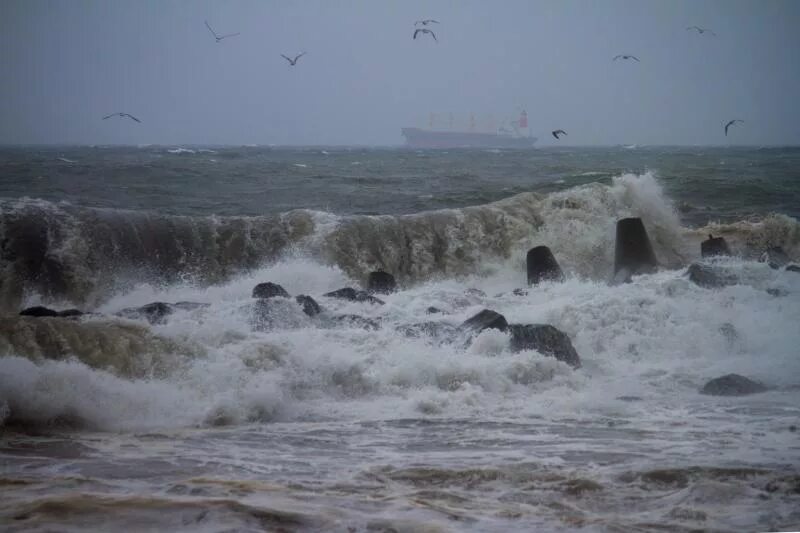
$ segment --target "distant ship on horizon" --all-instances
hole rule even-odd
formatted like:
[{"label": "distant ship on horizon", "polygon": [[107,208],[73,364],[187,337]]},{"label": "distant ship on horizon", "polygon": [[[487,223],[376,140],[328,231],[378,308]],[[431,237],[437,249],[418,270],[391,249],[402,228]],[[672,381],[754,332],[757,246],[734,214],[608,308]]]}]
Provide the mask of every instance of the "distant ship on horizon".
[{"label": "distant ship on horizon", "polygon": [[[435,149],[452,148],[532,148],[538,139],[529,134],[527,111],[523,110],[518,120],[511,122],[512,130],[502,127],[495,132],[458,131],[432,130],[435,115],[431,115],[431,129],[413,128],[402,128],[401,132],[406,141],[406,146],[414,148],[431,148]],[[474,131],[474,117],[471,117],[470,129]],[[523,135],[520,130],[528,129],[528,135]]]}]

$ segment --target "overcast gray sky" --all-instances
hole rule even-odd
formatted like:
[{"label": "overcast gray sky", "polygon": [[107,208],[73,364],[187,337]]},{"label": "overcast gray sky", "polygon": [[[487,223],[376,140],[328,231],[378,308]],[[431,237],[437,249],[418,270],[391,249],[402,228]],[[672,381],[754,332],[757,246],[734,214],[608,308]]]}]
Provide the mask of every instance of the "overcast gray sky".
[{"label": "overcast gray sky", "polygon": [[[470,112],[483,124],[491,113],[497,122],[527,107],[533,132],[545,144],[554,144],[548,132],[559,127],[569,131],[568,144],[800,144],[800,1],[674,0],[423,1],[407,0],[200,1],[188,0],[2,0],[0,7],[0,143],[319,144],[401,145],[401,126],[427,127],[430,112],[454,115],[456,127],[467,128]],[[412,41],[415,19],[435,17],[438,43],[426,36]],[[102,115],[118,111],[130,112],[144,121],[101,120]],[[206,18],[219,33],[242,32],[217,44],[204,25]],[[745,120],[726,140],[721,125],[732,117]],[[292,69],[279,54],[309,53]],[[692,24],[713,29],[717,37],[685,31]],[[616,54],[635,54],[642,62],[611,61]]]}]

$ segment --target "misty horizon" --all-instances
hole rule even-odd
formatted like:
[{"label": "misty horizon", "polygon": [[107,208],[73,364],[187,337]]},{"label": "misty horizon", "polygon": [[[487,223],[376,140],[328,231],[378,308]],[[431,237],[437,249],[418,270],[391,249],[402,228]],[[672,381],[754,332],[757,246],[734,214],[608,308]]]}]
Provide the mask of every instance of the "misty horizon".
[{"label": "misty horizon", "polygon": [[[401,127],[430,127],[430,113],[438,114],[434,129],[468,130],[469,116],[475,115],[479,130],[489,130],[490,119],[500,126],[526,108],[537,146],[716,146],[739,145],[784,146],[800,144],[800,109],[795,100],[800,91],[800,37],[795,30],[800,22],[800,4],[784,1],[635,2],[618,0],[589,5],[579,2],[506,2],[498,6],[480,2],[333,3],[267,4],[260,2],[114,2],[102,4],[55,2],[5,2],[0,39],[7,54],[2,61],[6,75],[0,86],[0,145],[27,145],[386,146],[402,146]],[[415,20],[434,17],[437,42],[425,35],[412,39]],[[218,34],[242,33],[217,43],[203,23],[207,20]],[[139,116],[141,124],[123,118],[101,119],[119,111]],[[745,120],[724,137],[723,124],[733,118]],[[293,68],[280,56],[307,52]],[[642,62],[611,60],[618,54],[635,54]],[[694,25],[714,30],[716,36],[686,30]],[[563,128],[569,135],[557,142],[549,132]]]}]

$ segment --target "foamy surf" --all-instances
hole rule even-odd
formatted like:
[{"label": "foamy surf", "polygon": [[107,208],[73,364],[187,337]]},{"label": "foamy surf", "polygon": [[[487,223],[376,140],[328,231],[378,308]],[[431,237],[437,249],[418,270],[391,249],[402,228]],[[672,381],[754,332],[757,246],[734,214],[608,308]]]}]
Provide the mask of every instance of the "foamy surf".
[{"label": "foamy surf", "polygon": [[[13,497],[0,503],[0,522],[31,529],[58,527],[207,529],[374,530],[495,531],[572,528],[623,530],[647,529],[654,523],[674,529],[787,529],[797,522],[797,434],[800,364],[795,349],[800,343],[800,274],[757,261],[764,247],[781,246],[796,259],[799,241],[797,220],[781,214],[685,228],[653,172],[546,194],[524,193],[483,205],[405,215],[349,216],[305,210],[255,217],[194,217],[86,208],[31,199],[2,203],[3,273],[20,283],[1,287],[9,308],[41,303],[61,307],[79,304],[95,314],[76,319],[13,317],[0,326],[0,422],[7,437],[0,446],[8,466],[0,485],[13,487]],[[489,329],[470,339],[437,335],[486,308],[502,313],[511,324],[550,324],[569,336],[582,361],[578,370],[535,350],[512,351],[508,333]],[[642,217],[662,269],[610,287],[616,220],[631,216]],[[738,255],[712,263],[736,276],[736,283],[714,290],[690,282],[686,270],[707,234],[724,235]],[[275,300],[279,313],[265,327],[254,320],[253,286],[265,280],[280,284],[290,295],[309,294],[324,308],[318,317],[306,316],[292,298]],[[361,286],[366,273],[379,267],[395,273],[401,286],[380,305],[325,297],[330,290]],[[566,274],[566,281],[525,288],[525,252],[538,243],[550,246]],[[744,397],[713,397],[698,393],[706,381],[733,372],[766,384],[769,391]],[[177,309],[156,324],[115,313],[155,301],[204,303]]]}]

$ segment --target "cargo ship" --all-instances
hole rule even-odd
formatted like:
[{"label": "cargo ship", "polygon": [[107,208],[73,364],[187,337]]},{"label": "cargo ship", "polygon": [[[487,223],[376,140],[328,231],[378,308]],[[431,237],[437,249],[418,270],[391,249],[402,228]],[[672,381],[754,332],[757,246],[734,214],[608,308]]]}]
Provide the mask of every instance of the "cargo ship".
[{"label": "cargo ship", "polygon": [[[537,139],[529,134],[527,113],[523,110],[518,120],[511,122],[511,129],[503,127],[494,132],[459,131],[437,130],[432,129],[434,120],[432,114],[431,123],[431,129],[411,128],[402,128],[401,131],[406,141],[406,146],[414,148],[432,148],[436,149],[447,148],[532,148]],[[470,130],[474,130],[474,118],[471,118]],[[528,130],[528,136],[524,135],[520,130]]]}]

